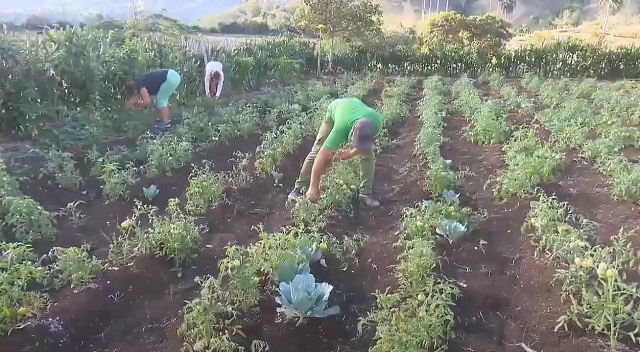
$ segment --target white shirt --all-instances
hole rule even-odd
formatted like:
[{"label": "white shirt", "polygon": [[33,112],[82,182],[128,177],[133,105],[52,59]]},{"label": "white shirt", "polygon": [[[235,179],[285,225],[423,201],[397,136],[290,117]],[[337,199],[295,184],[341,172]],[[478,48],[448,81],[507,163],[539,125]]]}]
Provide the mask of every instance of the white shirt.
[{"label": "white shirt", "polygon": [[223,66],[220,62],[212,61],[206,64],[205,79],[204,78],[205,83],[205,92],[208,97],[210,93],[211,76],[213,72],[220,72],[220,79],[218,83],[216,93],[216,97],[219,97],[221,93],[224,80]]}]

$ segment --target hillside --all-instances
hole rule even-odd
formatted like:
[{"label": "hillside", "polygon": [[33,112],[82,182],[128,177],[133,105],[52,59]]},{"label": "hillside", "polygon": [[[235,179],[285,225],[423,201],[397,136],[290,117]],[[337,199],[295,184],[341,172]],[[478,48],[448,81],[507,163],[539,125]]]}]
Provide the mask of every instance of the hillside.
[{"label": "hillside", "polygon": [[[30,16],[40,16],[56,20],[65,20],[73,22],[79,22],[92,15],[99,15],[112,18],[124,18],[132,15],[134,3],[140,12],[149,13],[164,13],[183,22],[191,24],[196,23],[204,27],[213,27],[222,22],[225,23],[255,19],[276,24],[289,23],[289,14],[292,8],[290,0],[187,0],[183,2],[177,2],[166,0],[62,0],[54,2],[47,0],[25,0],[0,7],[0,20],[10,20],[21,23]],[[426,14],[439,11],[454,10],[469,15],[495,12],[503,15],[497,0],[414,0],[377,0],[381,6],[385,16],[385,23],[389,28],[401,25],[412,28],[421,20],[423,9]],[[559,18],[568,18],[579,22],[596,18],[601,10],[597,0],[518,0],[512,13],[505,16],[516,25],[526,24],[535,27],[545,27]],[[640,1],[624,0],[625,4],[618,12],[624,14],[638,14],[640,10]]]},{"label": "hillside", "polygon": [[[497,0],[429,0],[425,2],[421,0],[377,0],[383,10],[386,26],[395,27],[402,25],[406,27],[413,27],[421,20],[423,10],[427,16],[429,12],[448,11],[457,11],[469,15],[483,14],[489,12],[494,12],[508,19],[517,25],[528,25],[534,27],[545,27],[559,19],[568,18],[575,22],[579,22],[596,19],[601,14],[601,8],[597,0],[518,0],[512,13],[504,14]],[[271,21],[287,19],[286,10],[292,7],[284,8],[280,1],[268,3],[256,0],[251,0],[225,11],[200,18],[198,24],[205,27],[211,27],[221,22],[242,21],[252,19],[264,19]],[[637,15],[640,11],[640,3],[624,0],[625,4],[616,13]]]}]

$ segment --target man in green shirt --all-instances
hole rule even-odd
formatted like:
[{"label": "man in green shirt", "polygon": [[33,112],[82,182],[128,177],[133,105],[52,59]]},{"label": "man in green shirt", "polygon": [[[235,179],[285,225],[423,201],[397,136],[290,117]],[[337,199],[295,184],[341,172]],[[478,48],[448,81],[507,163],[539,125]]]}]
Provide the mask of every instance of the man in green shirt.
[{"label": "man in green shirt", "polygon": [[[360,192],[358,197],[361,203],[370,207],[379,207],[379,202],[373,194],[373,182],[375,171],[375,158],[374,154],[375,136],[379,134],[382,128],[382,116],[357,98],[335,99],[328,107],[326,116],[320,128],[311,151],[306,158],[304,162],[294,188],[288,196],[288,200],[296,200],[304,194],[303,190],[307,189],[306,196],[312,201],[316,201],[320,194],[320,180],[336,156],[345,161],[355,156],[360,156],[360,170],[362,182]],[[350,141],[351,145],[347,148],[338,150]]]}]

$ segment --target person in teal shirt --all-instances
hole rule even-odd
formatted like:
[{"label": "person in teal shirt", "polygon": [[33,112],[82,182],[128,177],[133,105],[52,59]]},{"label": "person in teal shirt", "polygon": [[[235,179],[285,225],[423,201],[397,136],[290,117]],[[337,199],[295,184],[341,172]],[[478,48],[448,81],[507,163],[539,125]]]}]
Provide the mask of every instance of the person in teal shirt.
[{"label": "person in teal shirt", "polygon": [[175,71],[170,69],[152,70],[151,71],[137,78],[131,78],[125,84],[126,91],[131,95],[126,104],[127,108],[148,108],[150,104],[152,95],[156,97],[156,105],[160,114],[160,122],[155,126],[161,130],[167,130],[170,126],[169,98],[175,93],[181,82],[181,76]]},{"label": "person in teal shirt", "polygon": [[[362,183],[358,198],[365,205],[371,207],[379,207],[379,200],[373,195],[373,185],[375,170],[375,157],[374,153],[375,139],[382,129],[382,116],[359,99],[355,98],[343,98],[335,100],[329,104],[326,116],[319,130],[313,146],[304,162],[294,188],[288,196],[288,200],[296,200],[304,195],[304,189],[309,200],[316,201],[320,195],[320,180],[325,173],[336,156],[345,161],[355,156],[360,156],[360,170]],[[347,148],[339,149],[350,143]]]}]

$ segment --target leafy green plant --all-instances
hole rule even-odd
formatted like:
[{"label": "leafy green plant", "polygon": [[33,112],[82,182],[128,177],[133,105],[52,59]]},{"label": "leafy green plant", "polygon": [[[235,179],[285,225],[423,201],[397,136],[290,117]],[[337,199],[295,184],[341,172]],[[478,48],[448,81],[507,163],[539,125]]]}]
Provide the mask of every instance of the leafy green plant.
[{"label": "leafy green plant", "polygon": [[446,238],[451,242],[456,241],[460,239],[467,233],[467,226],[455,220],[445,219],[436,229],[435,231]]},{"label": "leafy green plant", "polygon": [[187,141],[181,140],[174,136],[168,135],[164,135],[155,139],[148,140],[146,146],[147,163],[146,168],[148,175],[153,176],[163,174],[168,174],[173,170],[181,167],[187,165],[191,158],[192,150],[192,144]]},{"label": "leafy green plant", "polygon": [[61,186],[70,189],[75,189],[79,188],[82,182],[82,178],[80,175],[79,171],[75,166],[75,162],[73,158],[73,154],[50,149],[46,154],[45,173],[53,175],[56,183]]},{"label": "leafy green plant", "polygon": [[138,171],[131,162],[122,166],[118,163],[114,161],[110,162],[104,159],[99,159],[97,166],[99,170],[99,177],[103,184],[102,189],[105,196],[109,199],[113,200],[121,198],[127,198],[129,194],[129,187],[136,183],[139,179],[137,175]]},{"label": "leafy green plant", "polygon": [[44,208],[33,199],[19,194],[19,196],[6,196],[0,199],[0,214],[4,214],[0,219],[0,228],[9,228],[17,240],[25,242],[30,242],[36,239],[44,238],[45,239],[53,239],[57,231],[54,226],[55,220],[51,214],[43,209]]},{"label": "leafy green plant", "polygon": [[[198,254],[201,235],[207,230],[205,226],[198,225],[195,219],[183,213],[180,207],[180,201],[173,197],[169,202],[166,215],[158,215],[158,208],[152,207],[147,210],[143,209],[139,209],[138,215],[126,220],[131,222],[121,225],[124,231],[135,233],[138,246],[138,252],[146,254],[152,254],[172,260],[175,266],[174,268],[181,277],[181,268],[185,265],[187,265],[194,261]],[[139,228],[137,216],[141,214],[148,216],[149,220],[149,227],[146,229]]]},{"label": "leafy green plant", "polygon": [[37,257],[34,252],[32,246],[22,243],[12,243],[0,242],[0,334],[9,334],[12,330],[20,328],[30,316],[37,316],[45,311],[49,302],[48,295],[38,291],[37,287],[44,287],[51,282],[50,277],[46,269],[38,264]]},{"label": "leafy green plant", "polygon": [[211,164],[205,164],[202,168],[194,167],[189,177],[189,185],[186,191],[186,201],[185,210],[190,214],[195,214],[202,215],[211,207],[226,201],[226,197],[224,193],[226,179],[223,174],[214,172]]},{"label": "leafy green plant", "polygon": [[55,284],[57,288],[69,285],[73,288],[81,288],[91,283],[104,268],[103,263],[99,260],[90,256],[88,252],[87,248],[82,248],[74,247],[66,248],[54,247],[49,253],[49,257],[55,257],[56,259],[52,265],[51,270],[55,278]]},{"label": "leafy green plant", "polygon": [[146,198],[150,201],[151,201],[158,195],[159,191],[159,190],[156,185],[152,184],[148,187],[143,187],[143,193]]},{"label": "leafy green plant", "polygon": [[300,263],[299,257],[292,255],[284,261],[277,269],[275,273],[275,277],[276,281],[281,282],[291,282],[297,275],[302,274],[310,274],[310,269],[309,262],[304,261]]},{"label": "leafy green plant", "polygon": [[240,188],[248,186],[252,182],[253,178],[248,168],[250,164],[250,160],[251,154],[247,153],[242,153],[238,151],[235,151],[232,158],[229,161],[233,163],[232,171],[229,174],[227,178],[230,182],[232,187],[236,188]]},{"label": "leafy green plant", "polygon": [[234,307],[234,302],[228,291],[224,290],[215,278],[209,276],[202,278],[196,278],[196,282],[201,286],[200,295],[184,307],[184,321],[177,331],[178,335],[184,339],[184,346],[182,351],[218,351],[243,352],[243,348],[232,341],[231,337],[236,334],[243,335],[239,322],[235,322],[240,313]]},{"label": "leafy green plant", "polygon": [[298,318],[297,325],[301,325],[306,317],[322,318],[340,313],[340,307],[336,306],[327,308],[329,295],[333,287],[326,283],[316,283],[313,275],[308,273],[297,274],[290,283],[284,282],[280,282],[279,289],[280,296],[275,298],[277,303],[282,306],[276,310],[283,314],[287,319]]}]

